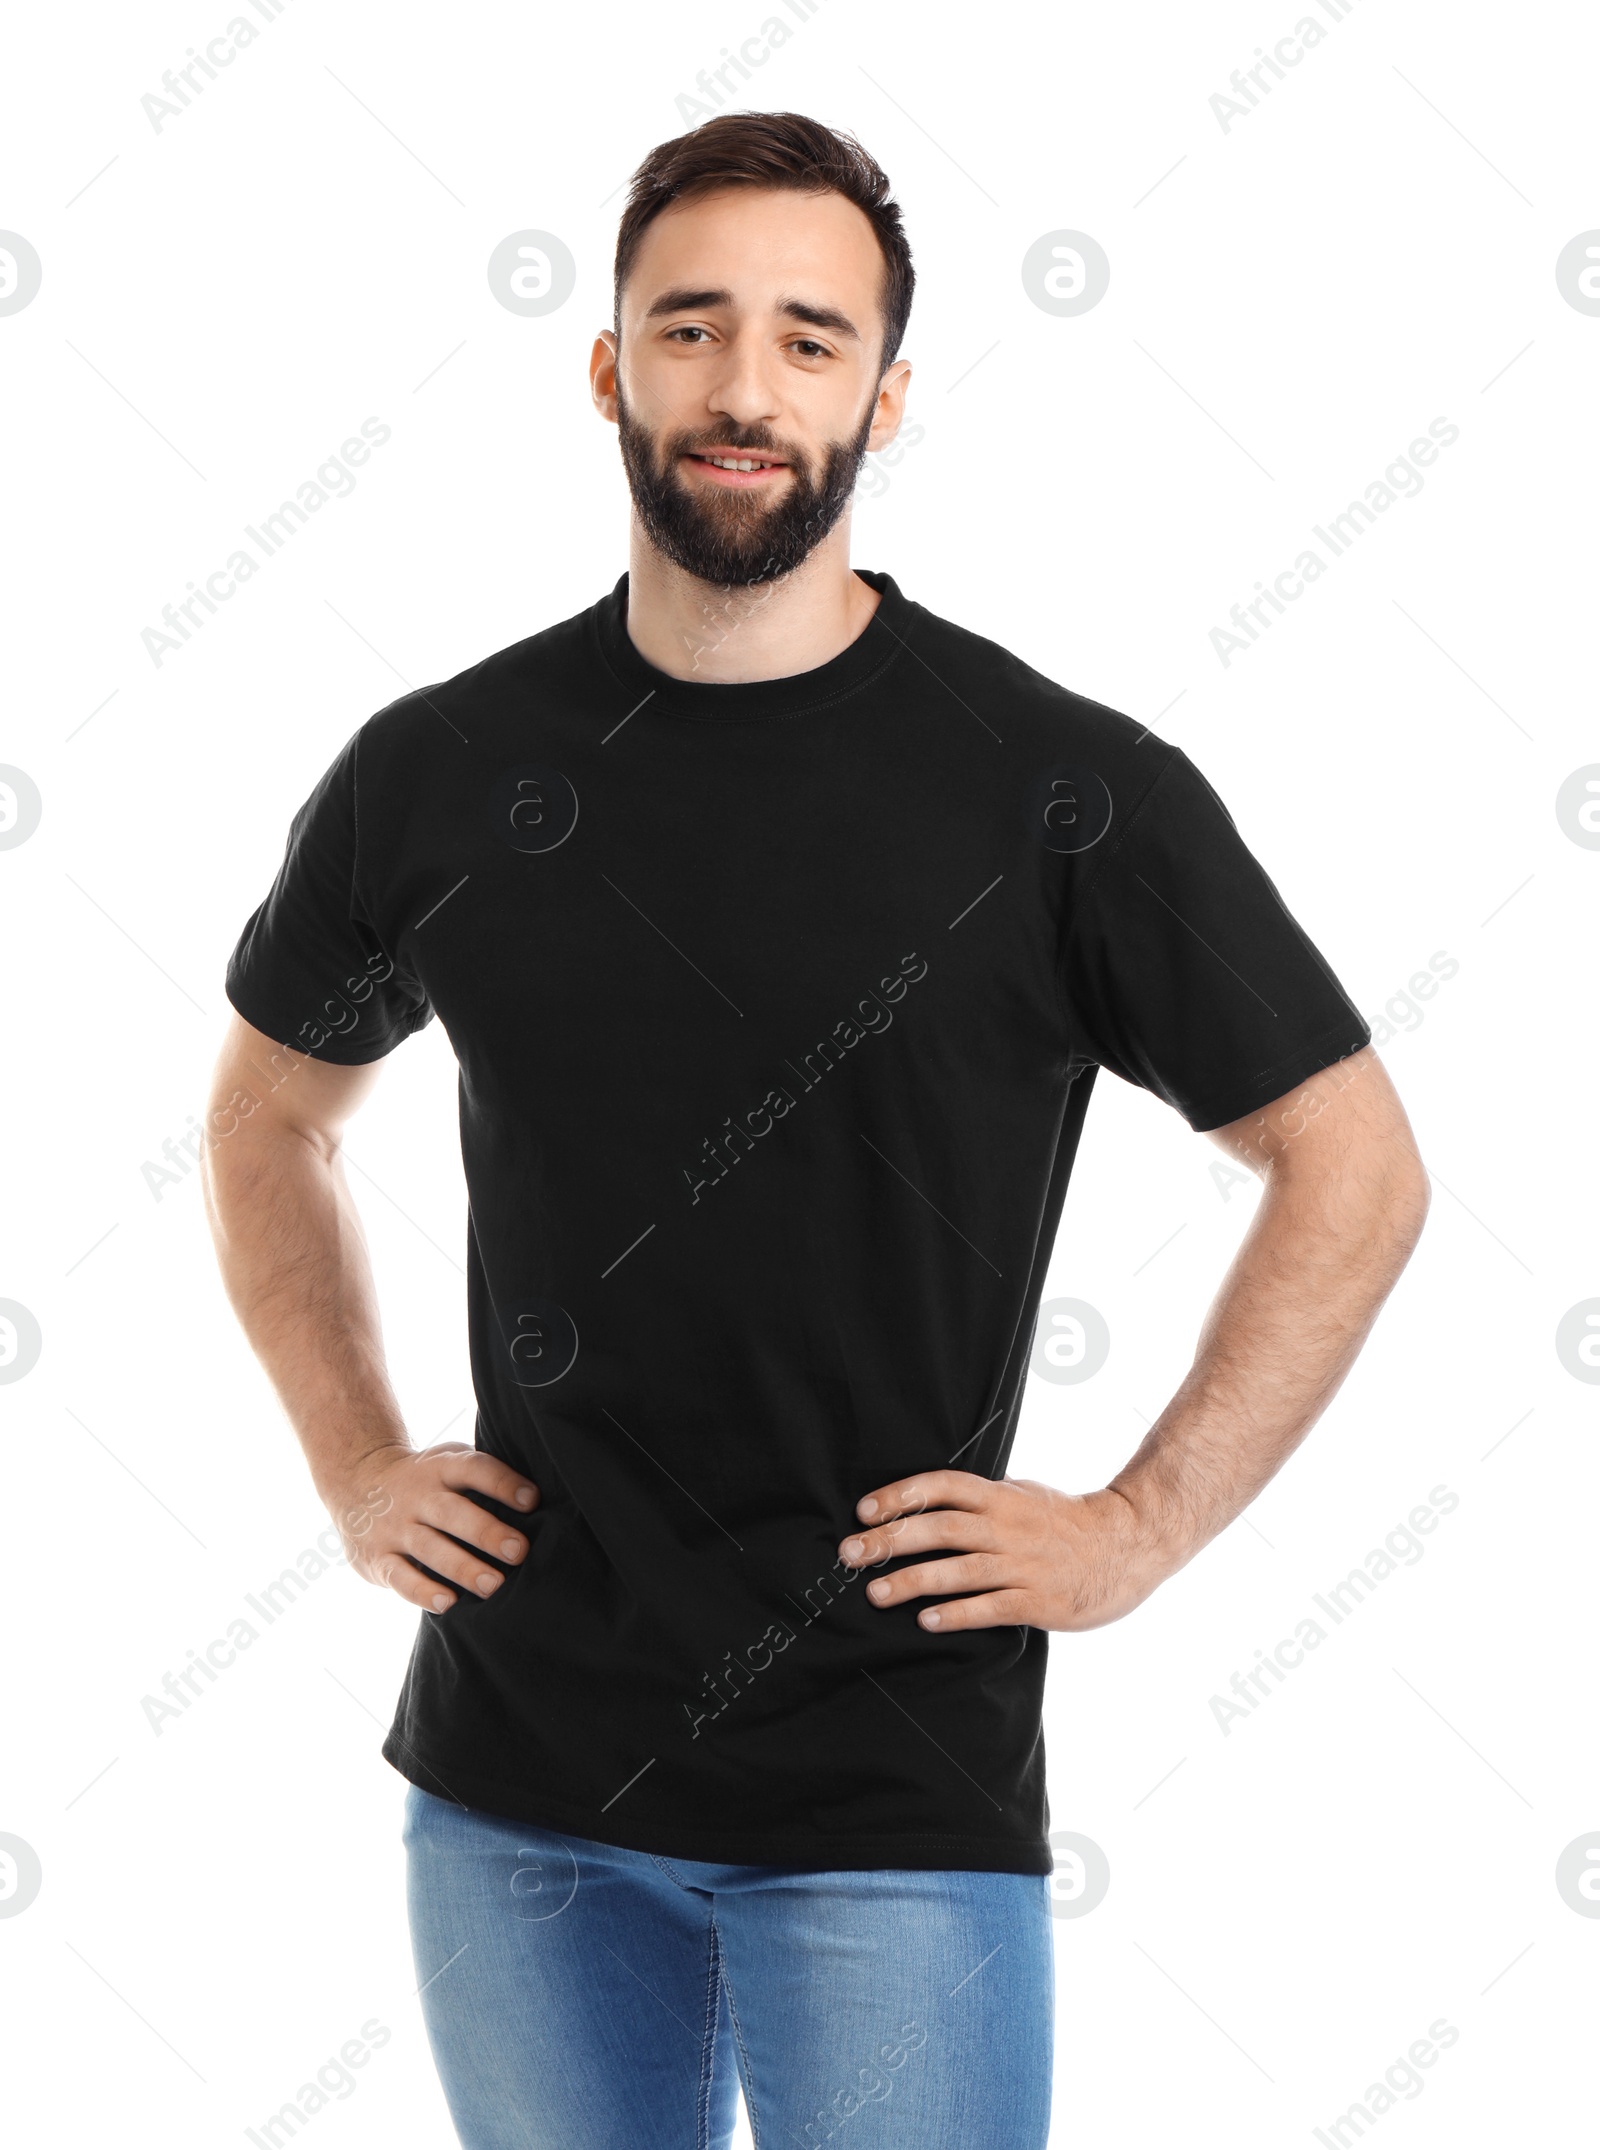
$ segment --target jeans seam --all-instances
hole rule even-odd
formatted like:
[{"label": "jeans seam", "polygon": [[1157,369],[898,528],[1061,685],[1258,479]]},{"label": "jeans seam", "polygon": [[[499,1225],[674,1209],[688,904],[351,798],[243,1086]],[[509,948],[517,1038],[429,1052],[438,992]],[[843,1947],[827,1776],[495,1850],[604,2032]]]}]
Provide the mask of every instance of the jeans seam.
[{"label": "jeans seam", "polygon": [[716,2036],[718,2025],[722,1975],[719,1938],[714,1920],[710,1923],[710,1945],[708,1953],[708,1980],[706,2014],[697,2105],[696,2150],[709,2150],[709,2124],[711,2090],[714,2077]]},{"label": "jeans seam", "polygon": [[[753,2150],[761,2150],[760,2122],[749,2053],[740,2023],[731,1980],[723,1966],[722,1973],[727,1992],[730,2019],[743,2066],[741,2071],[745,2101],[750,2125]],[[712,1929],[719,1967],[722,1963],[720,1937],[713,1915]]]},{"label": "jeans seam", "polygon": [[655,1853],[647,1854],[656,1866],[680,1889],[686,1889],[687,1886],[665,1858]]}]

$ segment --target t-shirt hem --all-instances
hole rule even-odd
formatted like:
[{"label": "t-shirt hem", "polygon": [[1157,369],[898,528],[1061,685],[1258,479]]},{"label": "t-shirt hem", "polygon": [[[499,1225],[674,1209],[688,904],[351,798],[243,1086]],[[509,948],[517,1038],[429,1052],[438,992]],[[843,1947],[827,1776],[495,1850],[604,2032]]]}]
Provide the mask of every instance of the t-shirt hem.
[{"label": "t-shirt hem", "polygon": [[446,1777],[397,1733],[391,1730],[382,1745],[383,1757],[407,1780],[432,1795],[535,1826],[552,1828],[591,1841],[660,1856],[734,1864],[772,1865],[812,1871],[897,1869],[982,1871],[1049,1876],[1055,1865],[1046,1839],[1007,1841],[954,1834],[907,1833],[837,1836],[811,1831],[730,1832],[631,1826],[515,1786],[461,1772],[452,1764]]},{"label": "t-shirt hem", "polygon": [[1288,1058],[1261,1072],[1241,1091],[1228,1100],[1225,1106],[1214,1104],[1195,1108],[1196,1116],[1190,1119],[1191,1130],[1198,1133],[1209,1132],[1259,1110],[1337,1061],[1365,1048],[1371,1041],[1371,1027],[1359,1018],[1353,1025],[1347,1017]]},{"label": "t-shirt hem", "polygon": [[409,1029],[360,1042],[333,1032],[314,1051],[297,1041],[281,1019],[270,1017],[263,1004],[255,1002],[236,980],[227,980],[224,987],[226,999],[243,1020],[288,1051],[298,1056],[342,1066],[366,1065],[387,1056],[412,1033]]}]

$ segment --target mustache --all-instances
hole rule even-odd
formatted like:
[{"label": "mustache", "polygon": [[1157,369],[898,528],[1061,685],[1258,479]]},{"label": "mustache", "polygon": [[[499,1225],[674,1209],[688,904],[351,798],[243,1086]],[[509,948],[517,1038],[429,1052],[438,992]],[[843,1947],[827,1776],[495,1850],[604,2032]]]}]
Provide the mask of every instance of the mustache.
[{"label": "mustache", "polygon": [[804,458],[787,445],[771,439],[748,440],[729,433],[721,433],[701,438],[679,435],[663,442],[663,452],[669,461],[683,455],[720,453],[756,457],[783,462],[797,468],[804,468]]}]

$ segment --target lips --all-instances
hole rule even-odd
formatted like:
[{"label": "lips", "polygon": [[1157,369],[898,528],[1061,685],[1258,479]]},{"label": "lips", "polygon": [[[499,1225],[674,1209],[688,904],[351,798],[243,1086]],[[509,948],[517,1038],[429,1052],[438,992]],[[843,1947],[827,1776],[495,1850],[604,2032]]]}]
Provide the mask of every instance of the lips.
[{"label": "lips", "polygon": [[695,466],[711,483],[736,489],[773,483],[789,466],[784,462],[751,454],[727,453],[725,462],[750,463],[750,469],[726,468],[724,462],[714,461],[711,452],[692,452],[683,458]]}]

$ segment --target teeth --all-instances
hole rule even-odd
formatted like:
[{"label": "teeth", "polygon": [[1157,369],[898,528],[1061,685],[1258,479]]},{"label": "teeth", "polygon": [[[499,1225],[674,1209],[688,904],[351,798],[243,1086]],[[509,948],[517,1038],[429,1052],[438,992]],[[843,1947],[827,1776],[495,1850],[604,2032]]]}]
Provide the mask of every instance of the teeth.
[{"label": "teeth", "polygon": [[716,466],[726,469],[745,472],[773,467],[771,464],[750,459],[739,459],[712,456],[705,458]]}]

